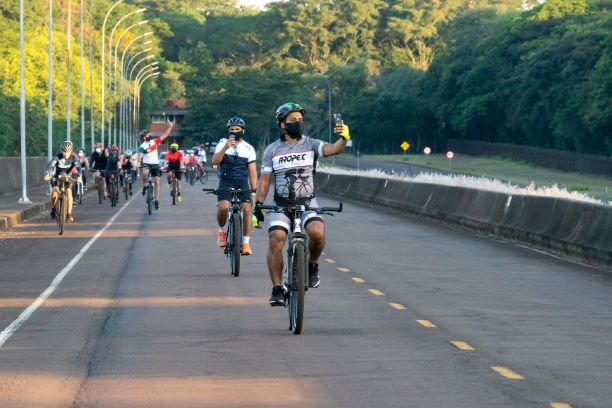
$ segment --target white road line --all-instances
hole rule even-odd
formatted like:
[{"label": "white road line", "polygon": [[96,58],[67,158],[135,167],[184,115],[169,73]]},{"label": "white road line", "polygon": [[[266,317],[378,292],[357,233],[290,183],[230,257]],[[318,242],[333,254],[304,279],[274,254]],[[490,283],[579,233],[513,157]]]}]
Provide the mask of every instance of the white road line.
[{"label": "white road line", "polygon": [[0,349],[6,342],[29,318],[54,292],[58,287],[66,276],[73,268],[83,256],[97,240],[113,223],[136,196],[135,196],[123,205],[123,206],[95,236],[86,243],[79,252],[56,276],[49,287],[6,328],[0,334]]}]

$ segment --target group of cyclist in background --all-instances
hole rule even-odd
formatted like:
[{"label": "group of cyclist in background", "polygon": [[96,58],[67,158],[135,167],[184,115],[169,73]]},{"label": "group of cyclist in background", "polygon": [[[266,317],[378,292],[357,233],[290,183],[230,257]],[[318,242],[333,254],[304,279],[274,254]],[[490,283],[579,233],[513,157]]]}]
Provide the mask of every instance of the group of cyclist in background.
[{"label": "group of cyclist in background", "polygon": [[[218,142],[211,161],[218,169],[219,184],[218,188],[217,217],[218,224],[217,245],[224,248],[227,244],[224,228],[227,222],[230,205],[230,188],[245,190],[239,194],[243,216],[242,255],[251,255],[250,239],[251,225],[260,228],[264,218],[261,206],[265,200],[274,176],[274,204],[280,207],[286,206],[289,198],[307,200],[310,208],[318,208],[315,195],[314,176],[318,158],[341,154],[350,138],[348,125],[341,123],[336,124],[335,133],[340,137],[336,143],[330,143],[304,135],[304,109],[298,104],[289,102],[278,107],[275,114],[277,123],[281,133],[279,138],[268,146],[264,152],[259,183],[256,166],[256,150],[244,139],[246,127],[245,121],[236,115],[227,122],[227,135]],[[94,173],[96,188],[101,182],[104,196],[108,197],[107,187],[112,176],[123,183],[136,179],[133,175],[141,170],[143,184],[142,195],[145,195],[150,173],[154,187],[154,209],[159,209],[162,164],[159,157],[159,146],[171,134],[174,124],[168,121],[168,128],[161,136],[153,138],[149,132],[145,133],[137,154],[128,149],[120,155],[118,146],[98,144],[88,160],[82,147],[74,154],[71,141],[62,142],[60,153],[50,161],[45,179],[53,185],[51,218],[55,218],[55,204],[57,200],[57,188],[54,183],[60,173],[69,172],[75,183],[82,183],[86,187],[86,170]],[[272,307],[284,305],[284,296],[281,278],[283,266],[282,250],[290,230],[292,221],[289,214],[282,212],[272,212],[268,226],[269,244],[267,258],[268,267],[273,287],[269,302]],[[318,261],[325,244],[325,231],[323,218],[315,211],[307,211],[302,216],[301,225],[309,237],[309,261],[308,270],[310,287],[317,288],[320,283]],[[168,184],[175,176],[177,200],[181,202],[181,186],[182,174],[188,166],[196,166],[200,172],[205,169],[206,161],[206,152],[202,144],[197,154],[183,155],[177,143],[172,143],[163,164],[168,174]],[[69,196],[67,222],[73,222],[72,209],[74,200]],[[133,191],[129,185],[130,196]]]}]

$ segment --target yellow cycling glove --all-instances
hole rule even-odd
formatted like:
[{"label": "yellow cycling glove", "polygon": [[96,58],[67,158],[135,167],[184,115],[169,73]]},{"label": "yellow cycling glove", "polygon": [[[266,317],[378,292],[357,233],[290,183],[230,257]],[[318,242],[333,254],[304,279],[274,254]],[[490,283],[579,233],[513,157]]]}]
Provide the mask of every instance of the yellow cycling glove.
[{"label": "yellow cycling glove", "polygon": [[339,134],[339,136],[343,138],[344,140],[349,141],[350,139],[350,134],[348,125],[344,124],[342,126],[342,130]]}]

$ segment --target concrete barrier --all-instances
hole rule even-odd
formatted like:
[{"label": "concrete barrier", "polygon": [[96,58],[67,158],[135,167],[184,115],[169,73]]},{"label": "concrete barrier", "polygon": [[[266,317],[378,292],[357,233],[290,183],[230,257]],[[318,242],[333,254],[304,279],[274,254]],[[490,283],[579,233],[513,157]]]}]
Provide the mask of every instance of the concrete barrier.
[{"label": "concrete barrier", "polygon": [[612,268],[612,207],[549,197],[515,195],[458,187],[343,175],[332,175],[319,172],[316,176],[317,191],[340,198],[347,198],[385,206],[418,216],[432,219],[501,237],[608,268]]},{"label": "concrete barrier", "polygon": [[[12,192],[19,191],[22,187],[21,164],[19,157],[0,157],[0,172],[3,176],[0,186],[0,195]],[[38,186],[45,184],[43,174],[46,169],[48,161],[46,157],[30,157],[26,158],[27,182],[28,188]]]}]

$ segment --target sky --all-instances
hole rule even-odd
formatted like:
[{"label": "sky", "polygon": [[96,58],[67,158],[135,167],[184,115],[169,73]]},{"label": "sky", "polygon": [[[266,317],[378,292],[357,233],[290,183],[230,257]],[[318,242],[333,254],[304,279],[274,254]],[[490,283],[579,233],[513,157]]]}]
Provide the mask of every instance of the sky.
[{"label": "sky", "polygon": [[263,8],[263,5],[272,1],[277,1],[275,0],[239,0],[239,4],[242,5],[253,5]]}]

